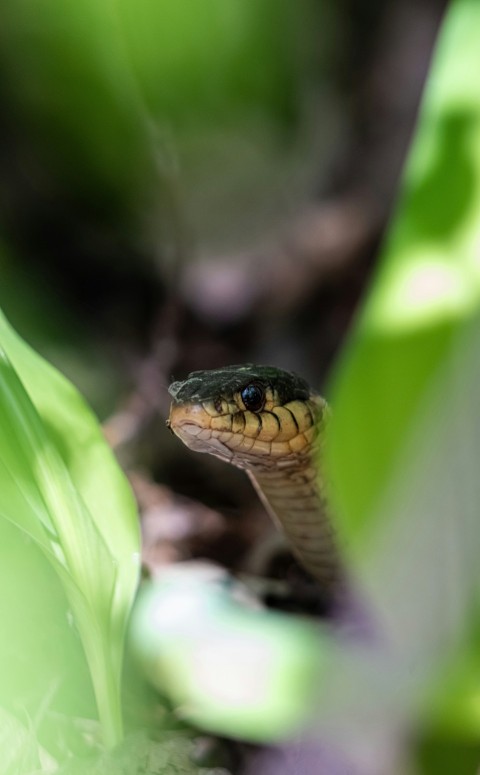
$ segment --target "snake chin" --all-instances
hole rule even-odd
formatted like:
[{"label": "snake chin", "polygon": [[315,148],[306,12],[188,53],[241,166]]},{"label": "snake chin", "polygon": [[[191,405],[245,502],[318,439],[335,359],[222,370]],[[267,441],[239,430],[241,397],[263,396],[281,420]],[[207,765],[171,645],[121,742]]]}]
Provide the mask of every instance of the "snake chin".
[{"label": "snake chin", "polygon": [[202,428],[195,424],[185,422],[180,425],[170,427],[173,431],[183,442],[192,451],[210,454],[227,462],[232,460],[233,454],[231,450],[217,438],[211,436],[207,439],[201,438]]}]

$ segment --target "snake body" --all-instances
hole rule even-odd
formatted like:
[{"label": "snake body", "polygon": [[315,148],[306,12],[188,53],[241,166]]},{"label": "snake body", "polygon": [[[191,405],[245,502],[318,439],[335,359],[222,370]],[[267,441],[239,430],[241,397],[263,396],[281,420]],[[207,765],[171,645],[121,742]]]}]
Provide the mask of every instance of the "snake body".
[{"label": "snake body", "polygon": [[206,371],[192,372],[185,381],[172,383],[168,390],[173,400],[167,425],[190,449],[211,454],[246,471],[267,510],[288,539],[293,552],[309,573],[321,582],[326,591],[334,588],[340,576],[340,565],[321,478],[318,474],[318,464],[321,454],[322,432],[328,413],[326,401],[311,391],[306,381],[294,373],[272,367],[247,364]]}]

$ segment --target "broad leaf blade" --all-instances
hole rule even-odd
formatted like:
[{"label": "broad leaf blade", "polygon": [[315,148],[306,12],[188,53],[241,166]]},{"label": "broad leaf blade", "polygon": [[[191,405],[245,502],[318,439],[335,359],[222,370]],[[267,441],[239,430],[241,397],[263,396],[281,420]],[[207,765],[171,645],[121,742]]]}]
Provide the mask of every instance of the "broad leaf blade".
[{"label": "broad leaf blade", "polygon": [[[448,687],[455,675],[466,674],[462,664],[478,664],[478,615],[480,536],[480,482],[477,471],[480,452],[478,409],[480,362],[480,101],[478,86],[480,70],[480,6],[470,0],[455,0],[446,17],[428,81],[418,129],[407,166],[403,191],[375,281],[337,372],[333,391],[334,415],[329,449],[338,529],[353,571],[379,616],[379,630],[387,640],[385,671],[373,676],[368,698],[379,708],[387,701],[399,716],[442,694],[448,707]],[[469,724],[479,726],[471,705]],[[473,680],[469,698],[479,695]]]},{"label": "broad leaf blade", "polygon": [[138,528],[131,494],[93,417],[71,385],[26,346],[13,332],[4,319],[0,319],[0,341],[13,359],[22,375],[21,382],[6,351],[0,351],[0,414],[5,432],[0,444],[0,471],[8,486],[4,490],[1,513],[37,542],[57,570],[69,598],[91,671],[101,718],[107,740],[112,743],[121,736],[120,685],[125,628],[137,582],[139,561]]}]

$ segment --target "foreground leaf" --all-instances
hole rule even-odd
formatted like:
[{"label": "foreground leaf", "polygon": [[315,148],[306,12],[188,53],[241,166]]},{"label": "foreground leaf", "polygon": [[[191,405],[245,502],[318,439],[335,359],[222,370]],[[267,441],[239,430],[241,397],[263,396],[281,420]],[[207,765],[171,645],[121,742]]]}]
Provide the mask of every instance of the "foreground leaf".
[{"label": "foreground leaf", "polygon": [[137,584],[139,561],[139,539],[135,508],[130,491],[101,434],[100,428],[76,391],[63,377],[28,348],[12,330],[4,318],[0,316],[0,426],[3,432],[0,441],[0,481],[2,488],[0,515],[19,528],[41,548],[60,577],[69,601],[90,668],[99,712],[107,743],[115,743],[121,736],[120,683],[126,623]]}]

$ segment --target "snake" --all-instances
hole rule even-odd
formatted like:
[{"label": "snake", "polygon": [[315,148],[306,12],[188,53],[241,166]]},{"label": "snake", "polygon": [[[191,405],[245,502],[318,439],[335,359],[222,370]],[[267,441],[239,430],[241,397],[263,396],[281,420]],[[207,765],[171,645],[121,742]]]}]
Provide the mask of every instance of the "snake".
[{"label": "snake", "polygon": [[321,584],[325,592],[332,592],[338,586],[341,576],[341,565],[329,511],[325,484],[318,470],[322,455],[324,432],[330,411],[325,399],[310,389],[309,384],[296,373],[271,366],[244,364],[190,373],[185,380],[173,382],[168,389],[172,399],[167,426],[191,450],[212,455],[245,471],[269,514],[286,537],[293,554],[311,576]]}]

